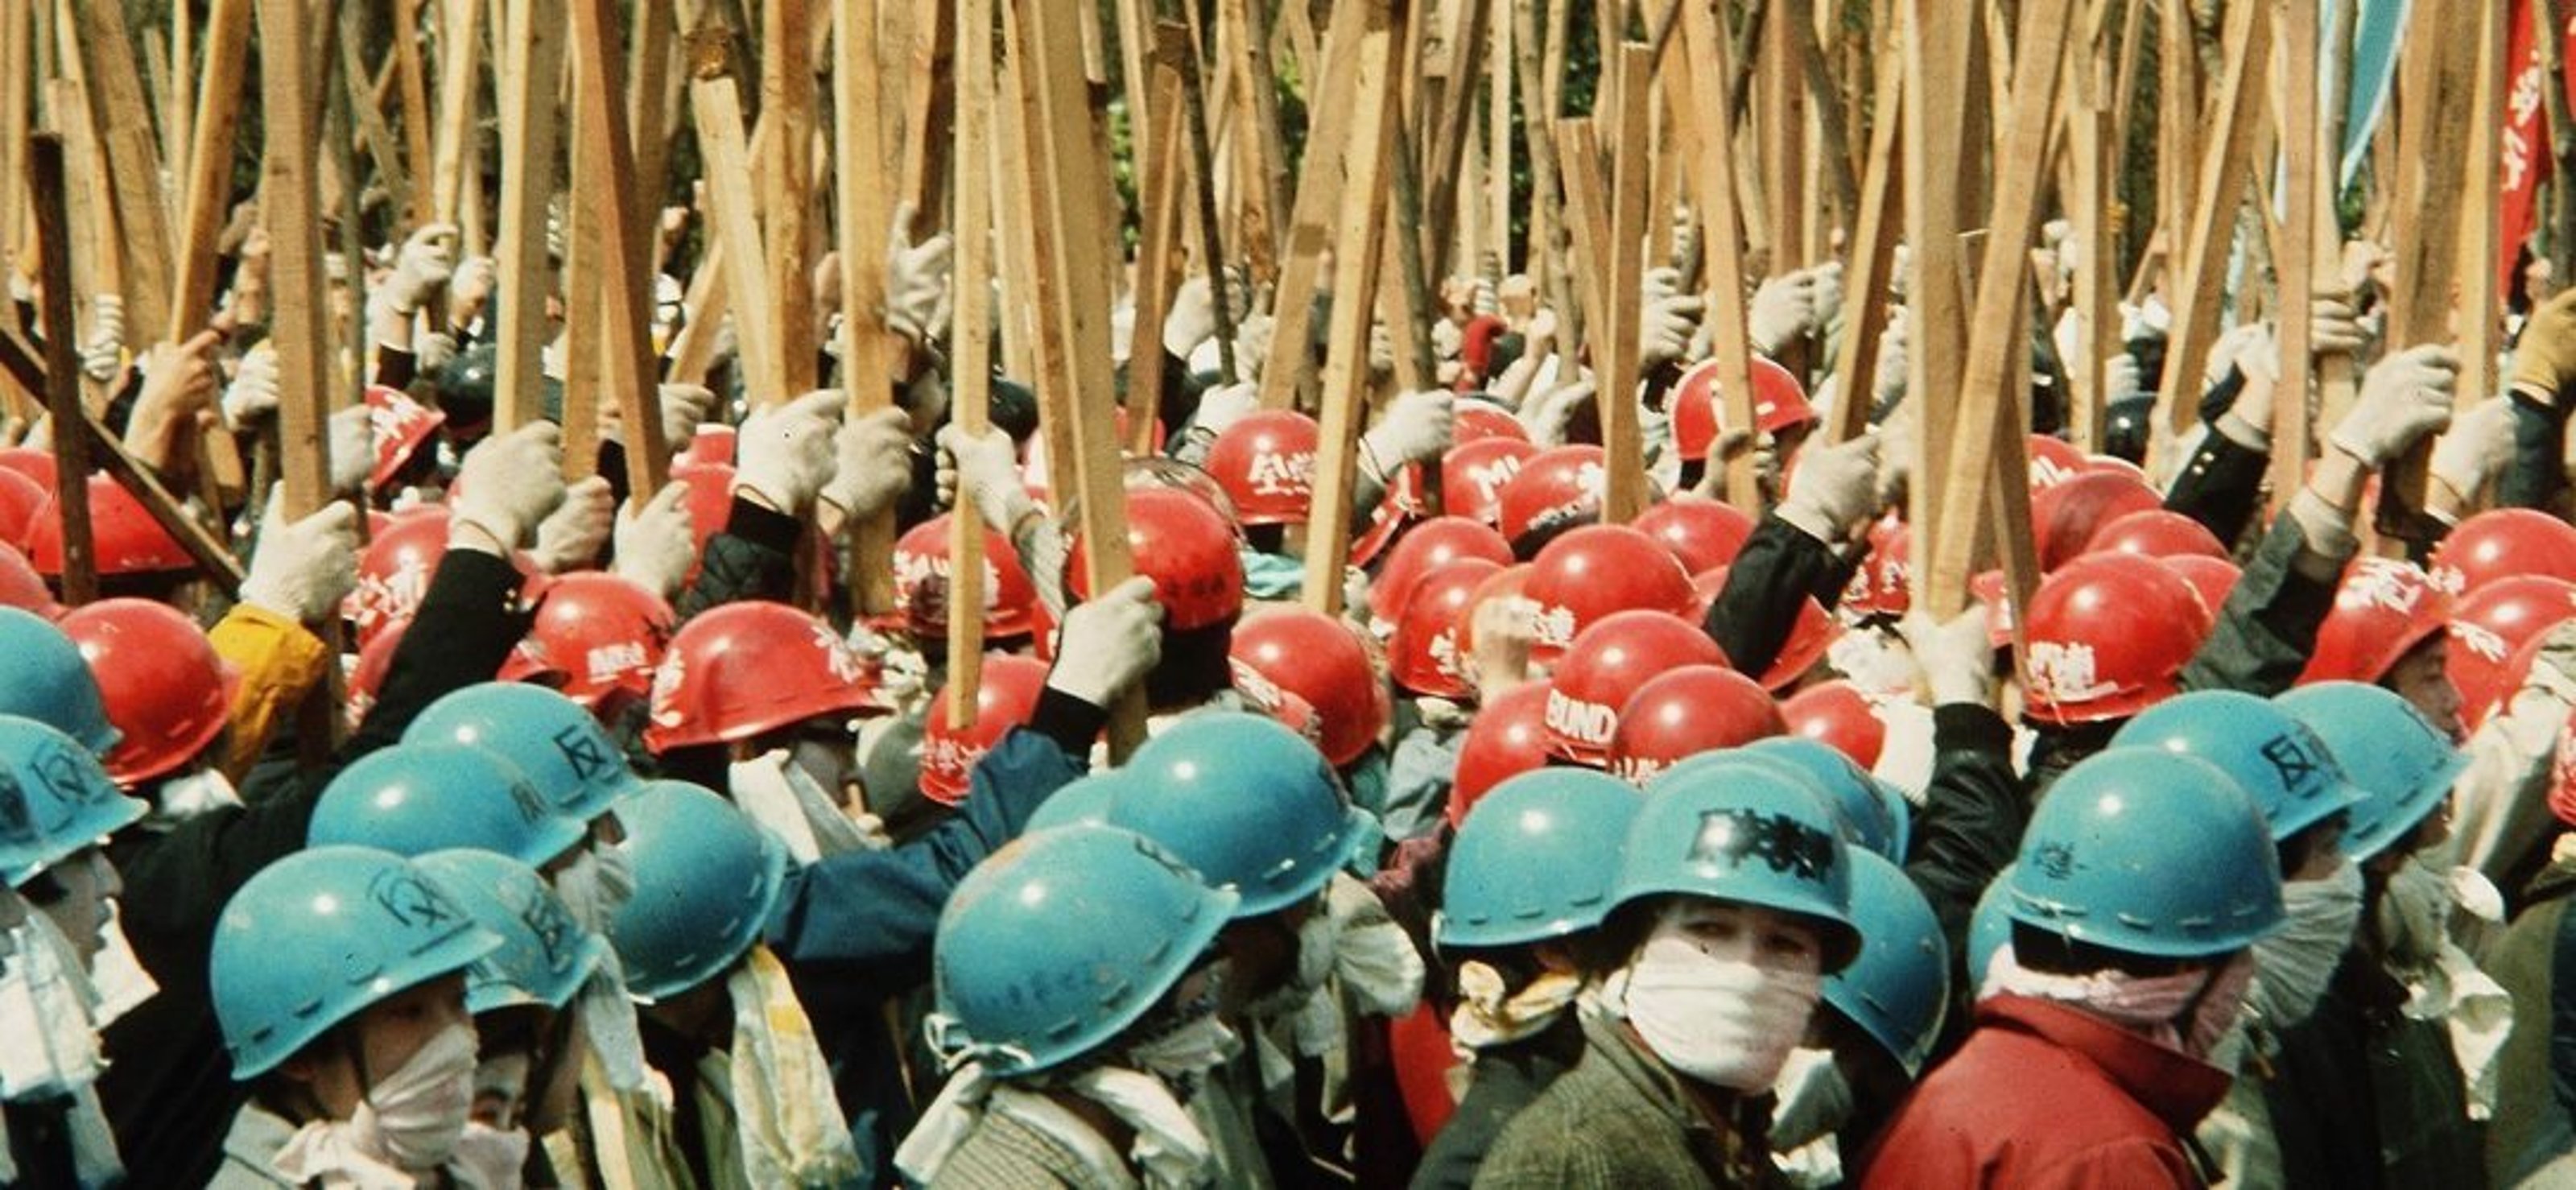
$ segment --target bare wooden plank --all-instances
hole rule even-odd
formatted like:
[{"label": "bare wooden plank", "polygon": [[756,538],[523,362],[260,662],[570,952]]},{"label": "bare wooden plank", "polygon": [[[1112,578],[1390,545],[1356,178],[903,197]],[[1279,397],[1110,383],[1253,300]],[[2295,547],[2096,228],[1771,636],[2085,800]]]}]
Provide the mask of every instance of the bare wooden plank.
[{"label": "bare wooden plank", "polygon": [[1803,222],[1804,205],[1796,192],[1807,147],[1804,138],[1808,97],[1800,64],[1813,17],[1809,0],[1768,0],[1763,18],[1764,47],[1756,62],[1760,101],[1759,138],[1771,258],[1769,270],[1777,274],[1808,263],[1800,257],[1805,241]]},{"label": "bare wooden plank", "polygon": [[1555,126],[1558,159],[1564,170],[1565,214],[1573,255],[1558,266],[1569,273],[1587,325],[1606,317],[1607,297],[1602,283],[1607,271],[1606,249],[1609,222],[1597,133],[1591,117],[1560,119]]},{"label": "bare wooden plank", "polygon": [[2276,253],[2280,306],[2277,324],[2281,396],[2275,403],[2270,472],[2274,492],[2292,492],[2304,481],[2311,452],[2308,397],[2315,372],[2310,330],[2318,274],[2319,222],[2333,217],[2322,201],[2333,182],[2320,169],[2321,132],[2315,87],[2305,82],[2316,77],[2319,35],[2317,6],[2309,0],[2276,0],[2273,13],[2280,32],[2276,47],[2280,78],[2291,81],[2277,98],[2285,182],[2283,236]]},{"label": "bare wooden plank", "polygon": [[[635,243],[646,230],[633,225],[638,212],[608,187],[589,187],[601,192],[592,213],[598,239],[604,382],[620,406],[628,491],[647,495],[663,487],[667,449],[659,407],[649,327],[653,295],[651,278],[642,273]],[[622,64],[615,50],[615,0],[573,0],[574,51],[585,86],[577,90],[576,134],[584,146],[584,161],[595,161],[608,178],[633,177],[634,165]]]},{"label": "bare wooden plank", "polygon": [[1306,606],[1329,615],[1340,614],[1344,591],[1344,568],[1353,517],[1358,438],[1365,418],[1372,305],[1364,296],[1376,292],[1386,210],[1380,199],[1396,146],[1393,16],[1386,0],[1360,0],[1342,5],[1330,36],[1339,41],[1343,22],[1356,23],[1360,32],[1352,52],[1352,90],[1346,91],[1355,114],[1341,157],[1346,173],[1335,218],[1334,302],[1330,313],[1315,478],[1302,597]]},{"label": "bare wooden plank", "polygon": [[[337,7],[340,44],[348,51],[330,55],[337,60],[348,96],[348,112],[375,168],[374,184],[383,187],[395,212],[408,212],[412,206],[412,177],[406,164],[405,149],[385,119],[356,47],[364,44],[360,7],[343,3]],[[393,40],[404,43],[409,40],[397,34]]]},{"label": "bare wooden plank", "polygon": [[[835,10],[836,207],[840,229],[843,383],[850,417],[861,416],[891,405],[898,351],[885,322],[885,247],[893,222],[886,183],[894,159],[875,114],[885,99],[883,49],[879,36],[879,0],[839,0]],[[851,570],[855,598],[867,615],[878,615],[893,610],[892,546],[895,536],[891,509],[851,527]],[[783,288],[798,287],[798,278],[779,274],[772,281]],[[784,225],[774,222],[769,230],[774,240]]]},{"label": "bare wooden plank", "polygon": [[[2271,26],[2264,4],[2244,4],[2230,10],[2229,48],[2216,101],[2215,122],[2198,172],[2199,186],[2168,272],[2174,320],[2152,432],[2160,444],[2185,431],[2196,417],[2200,382],[2210,347],[2217,337],[2227,245],[2247,183],[2260,116],[2263,72],[2269,61]],[[2151,459],[2164,453],[2151,446]]]},{"label": "bare wooden plank", "polygon": [[[1242,224],[1235,229],[1235,241],[1249,279],[1256,288],[1276,281],[1292,205],[1290,175],[1278,110],[1277,73],[1267,39],[1262,36],[1268,6],[1264,0],[1218,0],[1219,27],[1235,33],[1224,68],[1245,105],[1248,128],[1232,145],[1242,186]],[[1287,7],[1301,10],[1303,0],[1296,0]]]},{"label": "bare wooden plank", "polygon": [[123,297],[131,325],[156,329],[170,323],[166,305],[171,289],[168,209],[151,111],[135,69],[135,57],[119,3],[78,3],[71,5],[81,39],[94,142],[103,157],[112,184],[106,197],[122,239]]},{"label": "bare wooden plank", "polygon": [[[990,428],[994,253],[992,208],[994,71],[991,52],[994,30],[992,0],[956,0],[955,24],[960,50],[954,57],[957,93],[954,156],[961,183],[952,188],[955,254],[953,330],[952,415],[962,432],[979,436]],[[984,626],[984,523],[973,511],[973,494],[963,493],[951,521],[948,626],[948,718],[953,725],[975,722]]]},{"label": "bare wooden plank", "polygon": [[[28,186],[27,140],[37,74],[35,70],[31,6],[0,6],[0,257],[13,271],[21,267],[25,258],[21,250]],[[15,327],[19,323],[15,303],[0,303],[0,327]]]},{"label": "bare wooden plank", "polygon": [[[810,262],[807,196],[813,177],[812,140],[816,88],[806,58],[799,50],[813,37],[806,0],[765,0],[760,87],[763,118],[769,124],[767,186],[761,209],[775,312],[778,379],[786,396],[800,394],[816,387],[817,354],[812,348],[816,330]],[[884,237],[844,235],[844,248],[876,248]],[[887,175],[870,170],[870,188],[883,188]]]},{"label": "bare wooden plank", "polygon": [[197,93],[199,107],[192,124],[195,140],[185,163],[185,197],[167,325],[157,329],[169,341],[182,341],[213,312],[220,233],[231,208],[231,180],[252,14],[251,0],[214,0],[205,19],[205,72]]},{"label": "bare wooden plank", "polygon": [[1602,518],[1607,523],[1627,523],[1644,510],[1651,498],[1643,456],[1638,389],[1641,381],[1642,280],[1646,266],[1647,201],[1655,168],[1650,137],[1654,52],[1646,43],[1631,41],[1618,46],[1618,90],[1614,97],[1615,173],[1609,204],[1604,331],[1596,340],[1595,359],[1602,364],[1598,396],[1607,475]]},{"label": "bare wooden plank", "polygon": [[34,136],[29,153],[29,175],[35,198],[32,211],[37,230],[46,359],[46,401],[49,413],[63,430],[55,443],[57,470],[56,517],[61,521],[63,542],[62,599],[75,607],[99,597],[87,481],[90,472],[86,438],[75,428],[83,423],[72,278],[66,166],[62,137],[52,132]]},{"label": "bare wooden plank", "polygon": [[1180,277],[1184,184],[1189,181],[1184,141],[1183,59],[1193,53],[1185,25],[1165,20],[1154,25],[1147,112],[1152,113],[1137,154],[1142,221],[1134,281],[1134,330],[1128,362],[1129,449],[1140,455],[1152,452],[1155,413],[1161,408],[1166,377],[1159,333]]},{"label": "bare wooden plank", "polygon": [[494,432],[506,432],[542,418],[541,354],[547,334],[546,299],[552,280],[546,233],[549,199],[557,178],[560,128],[554,109],[563,71],[564,0],[515,0],[509,9],[506,63],[500,81],[502,172],[495,300],[499,303],[494,408]]},{"label": "bare wooden plank", "polygon": [[429,105],[428,81],[420,41],[421,13],[428,0],[396,0],[393,41],[404,153],[404,174],[410,180],[408,216],[415,226],[437,221],[434,196],[430,193],[434,159],[431,143],[432,112]]},{"label": "bare wooden plank", "polygon": [[432,208],[440,221],[461,222],[465,191],[472,166],[480,59],[484,39],[479,32],[482,0],[446,0],[445,36],[440,43],[440,78],[432,182]]},{"label": "bare wooden plank", "polygon": [[1878,361],[1880,335],[1888,321],[1895,246],[1904,229],[1903,186],[1904,155],[1899,135],[1903,118],[1905,72],[1902,54],[1882,53],[1875,88],[1876,123],[1873,127],[1845,281],[1848,307],[1852,312],[1842,332],[1834,375],[1840,378],[1840,393],[1827,428],[1827,441],[1840,442],[1858,435],[1867,426]]},{"label": "bare wooden plank", "polygon": [[[1342,185],[1340,148],[1358,115],[1349,104],[1332,103],[1317,113],[1307,144],[1294,211],[1285,245],[1274,309],[1274,332],[1261,374],[1261,405],[1267,409],[1290,408],[1312,369],[1308,345],[1312,324],[1312,306],[1321,271],[1321,253],[1329,242],[1335,199]],[[1353,95],[1357,44],[1363,21],[1351,14],[1362,0],[1339,0],[1336,18],[1326,33],[1325,73],[1319,95]]]},{"label": "bare wooden plank", "polygon": [[[1752,352],[1747,321],[1743,239],[1733,147],[1722,118],[1704,124],[1693,167],[1702,230],[1700,238],[1706,266],[1707,316],[1718,364],[1724,422],[1746,428],[1754,425],[1751,373]],[[1722,62],[1722,34],[1712,13],[1695,3],[1684,3],[1682,24],[1687,55],[1701,66],[1691,73],[1701,112],[1724,112],[1725,73],[1710,66]],[[1762,504],[1751,450],[1743,450],[1724,460],[1726,499],[1739,508],[1757,513]]]},{"label": "bare wooden plank", "polygon": [[[1906,177],[1905,212],[1912,278],[1909,288],[1908,401],[1915,405],[1923,455],[1912,473],[1914,549],[1927,559],[1933,556],[1941,528],[1942,495],[1951,478],[1945,473],[1956,426],[1955,408],[1965,367],[1967,324],[1957,288],[1949,281],[1961,273],[1958,239],[1963,215],[1958,193],[1957,162],[1967,140],[1962,116],[1970,35],[1968,23],[1951,19],[1943,0],[1906,0],[1904,169]],[[1949,589],[1933,585],[1934,566],[1915,568],[1915,603],[1940,617],[1955,614],[1969,598],[1963,582]]]},{"label": "bare wooden plank", "polygon": [[[777,357],[780,347],[766,253],[748,194],[743,187],[711,183],[707,189],[710,223],[724,250],[722,261],[736,331],[738,368],[753,404],[766,406],[791,399]],[[719,24],[702,24],[690,36],[690,99],[702,162],[708,179],[749,178],[751,165],[743,134],[742,110],[734,76],[734,31]]]}]

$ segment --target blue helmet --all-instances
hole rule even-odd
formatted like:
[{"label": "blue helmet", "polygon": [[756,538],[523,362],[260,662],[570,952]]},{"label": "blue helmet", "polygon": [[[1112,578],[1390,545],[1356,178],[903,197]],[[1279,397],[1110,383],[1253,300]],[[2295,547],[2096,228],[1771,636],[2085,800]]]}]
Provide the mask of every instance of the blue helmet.
[{"label": "blue helmet", "polygon": [[477,1014],[516,1006],[539,1005],[560,1011],[599,967],[609,950],[603,937],[580,925],[533,867],[487,851],[454,849],[422,855],[413,863],[481,926],[501,940],[500,948],[474,963],[467,975],[467,1008]]},{"label": "blue helmet", "polygon": [[1850,865],[1841,822],[1813,785],[1775,762],[1734,756],[1727,760],[1669,770],[1649,786],[1645,803],[1629,829],[1612,909],[1649,897],[1674,894],[1743,903],[1807,917],[1818,924],[1829,972],[1848,962],[1859,945],[1850,907]]},{"label": "blue helmet", "polygon": [[610,922],[610,941],[621,960],[630,993],[646,1003],[693,988],[728,969],[762,937],[781,894],[789,860],[784,843],[715,792],[683,782],[656,779],[618,807],[637,892]]},{"label": "blue helmet", "polygon": [[588,837],[587,821],[561,812],[541,795],[516,767],[492,752],[459,744],[422,742],[398,745],[368,754],[334,776],[317,801],[307,830],[311,845],[343,844],[377,847],[411,857],[456,847],[491,851],[541,868]]},{"label": "blue helmet", "polygon": [[1821,995],[1825,1003],[1860,1027],[1910,1076],[1918,1075],[1940,1033],[1950,993],[1950,958],[1943,930],[1927,899],[1896,864],[1874,853],[1853,849],[1852,910],[1863,942],[1853,964],[1825,979]]},{"label": "blue helmet", "polygon": [[2443,805],[2470,759],[2402,696],[2376,685],[2347,681],[2330,681],[2295,688],[2275,698],[2277,705],[2314,731],[2364,797],[2350,810],[2343,852],[2359,861],[2377,855]]},{"label": "blue helmet", "polygon": [[2282,883],[2274,841],[2255,802],[2223,770],[2201,759],[2157,748],[2115,747],[2070,767],[2041,802],[2026,829],[2009,886],[2007,912],[2014,921],[2082,943],[2136,955],[2186,959],[2207,958],[2240,950],[2272,932],[2284,918]]},{"label": "blue helmet", "polygon": [[2298,719],[2263,698],[2233,690],[2205,690],[2182,694],[2154,705],[2130,721],[2113,737],[2113,747],[2152,747],[2204,760],[2227,774],[2255,800],[2276,841],[2286,840],[2334,814],[2347,811],[2363,799],[2318,735]]},{"label": "blue helmet", "polygon": [[1234,888],[1242,895],[1237,915],[1254,918],[1316,896],[1367,833],[1367,815],[1347,803],[1332,769],[1314,745],[1273,719],[1249,713],[1209,711],[1184,717],[1139,749],[1126,767],[1135,783],[1116,792],[1106,822],[1142,834],[1175,853],[1214,886]]},{"label": "blue helmet", "polygon": [[248,1081],[275,1067],[344,1020],[405,989],[464,970],[501,944],[424,872],[401,856],[368,847],[322,846],[283,856],[247,880],[224,907],[210,948],[209,989],[236,1081]]},{"label": "blue helmet", "polygon": [[95,755],[70,736],[41,722],[12,715],[0,715],[0,875],[11,888],[145,816],[148,805],[121,792]]},{"label": "blue helmet", "polygon": [[1607,913],[1629,828],[1645,801],[1629,784],[1594,770],[1559,767],[1536,770],[1507,779],[1478,801],[1458,828],[1445,860],[1444,907],[1434,924],[1434,940],[1442,947],[1494,947],[1541,941],[1597,927]]},{"label": "blue helmet", "polygon": [[2010,898],[2009,891],[2016,868],[2008,863],[1983,891],[1972,912],[1968,941],[1967,968],[1972,994],[1981,987],[1995,955],[2011,941],[2011,919],[2008,912]]},{"label": "blue helmet", "polygon": [[1777,736],[1743,745],[1743,754],[1786,761],[1807,775],[1832,797],[1832,803],[1848,827],[1847,836],[1860,847],[1893,860],[1903,861],[1910,831],[1910,806],[1901,792],[1852,762],[1842,753],[1817,740],[1801,736]]},{"label": "blue helmet", "polygon": [[934,981],[939,1011],[952,1020],[966,1047],[996,1077],[1038,1073],[1091,1052],[1146,1015],[1208,950],[1237,907],[1237,893],[1208,887],[1174,855],[1133,832],[1095,824],[1078,824],[1025,835],[979,864],[957,887],[939,918]]},{"label": "blue helmet", "polygon": [[404,742],[451,742],[490,750],[515,765],[560,813],[585,821],[597,818],[643,784],[628,766],[625,756],[592,714],[558,691],[524,683],[486,682],[450,692],[423,710],[404,733]]},{"label": "blue helmet", "polygon": [[1118,791],[1132,783],[1124,769],[1093,772],[1077,778],[1051,793],[1029,816],[1023,833],[1029,833],[1080,823],[1100,823],[1108,820],[1111,802]]},{"label": "blue helmet", "polygon": [[14,607],[0,607],[0,657],[8,660],[0,669],[0,715],[25,717],[47,725],[72,737],[95,755],[103,756],[119,742],[121,734],[108,717],[98,684],[74,641],[56,625],[34,614]]}]

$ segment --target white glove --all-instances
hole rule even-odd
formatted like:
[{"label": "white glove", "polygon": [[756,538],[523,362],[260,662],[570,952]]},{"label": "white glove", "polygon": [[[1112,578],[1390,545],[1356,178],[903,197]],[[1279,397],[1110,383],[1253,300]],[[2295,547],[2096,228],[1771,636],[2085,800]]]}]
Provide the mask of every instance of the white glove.
[{"label": "white glove", "polygon": [[775,510],[794,516],[804,513],[832,475],[833,459],[831,437],[845,399],[839,390],[817,390],[787,404],[761,409],[745,420],[738,433],[736,491],[749,491]]},{"label": "white glove", "polygon": [[329,416],[327,429],[331,483],[333,493],[345,496],[360,494],[373,467],[375,456],[371,411],[365,405],[352,405],[336,410]]},{"label": "white glove", "polygon": [[1436,360],[1446,363],[1459,359],[1463,351],[1464,334],[1459,325],[1447,318],[1435,318],[1429,326],[1429,336]]},{"label": "white glove", "polygon": [[1672,268],[1651,270],[1644,279],[1640,329],[1640,368],[1650,369],[1683,357],[1700,326],[1704,303],[1700,297],[1679,293],[1679,271]]},{"label": "white glove", "polygon": [[566,486],[564,500],[539,524],[532,554],[539,568],[552,575],[593,567],[611,536],[615,509],[611,484],[605,477],[595,475]]},{"label": "white glove", "polygon": [[228,429],[240,430],[259,420],[274,414],[279,406],[279,373],[278,358],[272,343],[264,339],[241,356],[236,374],[219,402]]},{"label": "white glove", "polygon": [[1817,278],[1812,270],[1803,270],[1762,281],[1752,301],[1748,318],[1750,339],[1755,350],[1767,355],[1777,353],[1782,347],[1808,331],[1816,319]]},{"label": "white glove", "polygon": [[2449,424],[2458,370],[2457,352],[2447,346],[2423,345],[2387,357],[2365,374],[2355,406],[2334,429],[2329,442],[2371,468],[2381,467],[2403,453],[2424,436],[2442,430]]},{"label": "white glove", "polygon": [[1989,623],[1990,611],[1981,601],[1971,600],[1966,610],[1946,622],[1936,620],[1927,610],[1911,611],[1900,624],[1901,633],[1922,674],[1926,690],[1936,705],[1991,704],[1994,660]]},{"label": "white glove", "polygon": [[1245,382],[1211,389],[1203,394],[1192,421],[1192,433],[1203,432],[1213,439],[1259,408],[1259,390],[1257,384]]},{"label": "white glove", "polygon": [[1872,385],[1873,407],[1883,407],[1902,399],[1909,383],[1909,366],[1910,320],[1902,307],[1890,308],[1886,325],[1881,334]]},{"label": "white glove", "polygon": [[1880,435],[1874,431],[1831,446],[1805,450],[1792,477],[1787,497],[1776,510],[1781,518],[1820,541],[1831,544],[1846,540],[1854,529],[1876,515],[1880,488]]},{"label": "white glove", "polygon": [[[561,478],[562,452],[560,428],[550,422],[538,421],[506,434],[489,437],[469,451],[460,469],[453,502],[452,525],[458,531],[471,526],[488,535],[504,554],[518,547],[564,497],[565,486]],[[452,533],[451,544],[481,545],[469,535],[460,542]]]},{"label": "white glove", "polygon": [[912,441],[910,417],[903,409],[887,408],[841,425],[835,436],[835,470],[818,497],[854,520],[864,520],[885,510],[908,489],[913,474],[909,454]]},{"label": "white glove", "polygon": [[1822,333],[1840,312],[1844,301],[1843,266],[1839,261],[1830,261],[1807,269],[1814,282],[1811,301],[1812,319],[1808,328],[1811,332]]},{"label": "white glove", "polygon": [[100,294],[92,299],[92,326],[89,338],[81,343],[79,350],[82,371],[93,380],[106,384],[114,379],[122,363],[124,320],[121,297],[115,294]]},{"label": "white glove", "polygon": [[639,583],[668,599],[677,595],[697,554],[694,527],[687,508],[689,486],[673,481],[640,507],[631,497],[618,516],[613,533],[613,573]]},{"label": "white glove", "polygon": [[240,590],[240,601],[303,624],[319,624],[336,613],[356,582],[357,510],[349,503],[336,501],[291,524],[281,517],[282,487],[273,487],[263,520],[259,542]]},{"label": "white glove", "polygon": [[2515,440],[2514,417],[2509,398],[2498,397],[2488,399],[2454,416],[2449,431],[2438,440],[2431,458],[2431,473],[2464,498],[2472,496],[2494,475],[2511,461]]},{"label": "white glove", "polygon": [[433,223],[415,230],[401,248],[395,269],[383,284],[381,292],[384,300],[395,314],[407,317],[418,312],[432,291],[449,280],[456,272],[457,228],[451,224]]},{"label": "white glove", "polygon": [[885,280],[886,324],[918,345],[944,331],[950,300],[949,282],[953,239],[943,231],[916,245],[909,241],[908,230],[914,216],[910,203],[901,206],[890,229]]},{"label": "white glove", "polygon": [[2134,354],[2125,351],[2111,357],[2107,362],[2104,403],[2109,404],[2142,396],[2142,372],[2138,361]]},{"label": "white glove", "polygon": [[658,387],[658,402],[663,424],[666,447],[675,451],[683,447],[693,438],[698,426],[707,422],[717,404],[715,394],[707,387],[691,384],[666,384]]},{"label": "white glove", "polygon": [[1440,389],[1404,393],[1391,401],[1375,426],[1361,435],[1362,466],[1372,461],[1382,469],[1381,480],[1408,462],[1436,459],[1449,448],[1454,432],[1454,394]]},{"label": "white glove", "polygon": [[1100,596],[1069,609],[1063,621],[1055,662],[1045,685],[1097,707],[1106,707],[1153,669],[1160,659],[1163,607],[1155,598],[1153,580],[1135,575]]},{"label": "white glove", "polygon": [[1014,445],[1007,433],[990,427],[983,435],[970,435],[954,422],[940,430],[938,440],[948,460],[942,481],[952,503],[970,500],[988,528],[1008,536],[1021,514],[1033,506],[1021,482]]},{"label": "white glove", "polygon": [[416,373],[422,375],[435,375],[460,353],[455,336],[443,331],[434,331],[415,335],[413,345]]},{"label": "white glove", "polygon": [[1213,335],[1216,325],[1213,292],[1204,274],[1188,277],[1174,292],[1160,332],[1160,341],[1164,350],[1173,357],[1186,360],[1199,345]]},{"label": "white glove", "polygon": [[1524,406],[1519,414],[1534,443],[1544,446],[1563,445],[1566,439],[1567,428],[1574,414],[1582,405],[1595,399],[1596,389],[1593,381],[1586,378],[1556,388]]},{"label": "white glove", "polygon": [[2310,350],[2313,355],[2357,355],[2367,346],[2370,336],[2353,307],[2341,300],[2318,298],[2311,303],[2311,317]]},{"label": "white glove", "polygon": [[2269,322],[2255,322],[2237,326],[2225,333],[2212,348],[2204,373],[2204,385],[2213,385],[2223,378],[2232,366],[2250,377],[2259,376],[2276,381],[2279,376],[2278,345]]}]

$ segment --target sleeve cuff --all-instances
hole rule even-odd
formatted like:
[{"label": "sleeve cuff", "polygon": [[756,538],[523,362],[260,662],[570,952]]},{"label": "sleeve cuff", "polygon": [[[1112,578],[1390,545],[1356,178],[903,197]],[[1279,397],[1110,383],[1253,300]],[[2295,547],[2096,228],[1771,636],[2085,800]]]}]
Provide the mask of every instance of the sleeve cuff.
[{"label": "sleeve cuff", "polygon": [[1058,744],[1071,756],[1087,757],[1093,744],[1107,724],[1108,711],[1054,687],[1048,686],[1043,688],[1027,726]]},{"label": "sleeve cuff", "polygon": [[2011,726],[1995,711],[1987,706],[1969,703],[1939,705],[1933,709],[1935,747],[1938,752],[1975,751],[2009,755],[2013,739]]},{"label": "sleeve cuff", "polygon": [[736,496],[732,502],[725,532],[733,536],[781,553],[792,553],[796,547],[802,524],[795,518]]}]

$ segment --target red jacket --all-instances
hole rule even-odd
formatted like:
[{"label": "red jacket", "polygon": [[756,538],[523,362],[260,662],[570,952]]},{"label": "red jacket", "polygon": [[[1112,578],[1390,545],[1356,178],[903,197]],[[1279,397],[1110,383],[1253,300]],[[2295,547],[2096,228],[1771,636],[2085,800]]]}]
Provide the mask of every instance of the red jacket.
[{"label": "red jacket", "polygon": [[1957,1054],[1933,1071],[1901,1106],[1871,1155],[1861,1184],[1866,1190],[1912,1187],[2099,1187],[2105,1190],[2204,1185],[2184,1139],[2225,1094],[2231,1080],[2223,1071],[2070,1007],[2024,997],[1998,996],[1977,1005],[1976,1027]]}]

